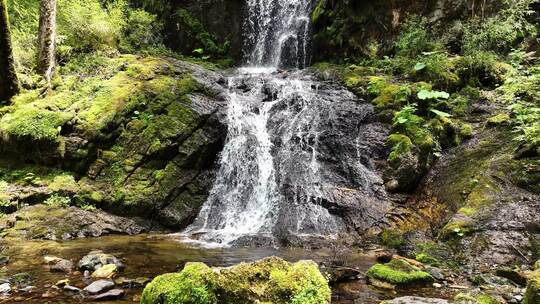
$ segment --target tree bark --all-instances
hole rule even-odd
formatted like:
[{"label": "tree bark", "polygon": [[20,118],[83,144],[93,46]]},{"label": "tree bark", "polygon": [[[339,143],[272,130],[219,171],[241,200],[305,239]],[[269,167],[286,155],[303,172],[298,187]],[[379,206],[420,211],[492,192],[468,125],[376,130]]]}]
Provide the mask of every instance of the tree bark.
[{"label": "tree bark", "polygon": [[37,65],[38,71],[45,79],[49,84],[55,69],[56,61],[55,57],[56,37],[56,0],[40,0],[40,7],[39,29],[38,40],[38,63]]},{"label": "tree bark", "polygon": [[0,0],[0,102],[9,100],[13,96],[19,92],[19,84],[15,70],[13,54],[12,52],[11,37],[9,26],[9,20],[7,10],[7,4],[6,0]]}]

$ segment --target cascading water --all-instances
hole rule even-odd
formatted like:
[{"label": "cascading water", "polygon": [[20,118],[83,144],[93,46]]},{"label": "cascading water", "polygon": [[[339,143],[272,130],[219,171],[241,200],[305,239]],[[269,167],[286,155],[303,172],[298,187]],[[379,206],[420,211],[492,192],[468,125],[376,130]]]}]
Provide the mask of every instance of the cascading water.
[{"label": "cascading water", "polygon": [[[263,242],[264,244],[287,241],[300,237],[332,237],[346,228],[341,216],[332,213],[328,196],[335,196],[335,182],[350,186],[353,179],[353,186],[369,192],[373,183],[379,183],[378,177],[371,175],[357,158],[351,161],[353,165],[326,155],[333,155],[332,134],[342,127],[340,103],[347,103],[348,107],[358,107],[353,94],[340,87],[331,86],[317,81],[297,68],[303,68],[309,64],[310,0],[248,0],[248,17],[246,23],[246,55],[248,67],[238,69],[228,80],[228,107],[227,114],[228,134],[220,159],[216,180],[208,198],[193,224],[186,229],[185,233],[199,242],[227,245]],[[352,172],[355,178],[349,178],[326,172],[328,168],[332,171]],[[354,130],[354,139],[346,142],[357,146],[358,136],[362,136],[362,132]],[[293,68],[293,71],[278,71],[279,68]],[[355,118],[347,122],[355,127]],[[321,144],[321,137],[326,140]]]}]

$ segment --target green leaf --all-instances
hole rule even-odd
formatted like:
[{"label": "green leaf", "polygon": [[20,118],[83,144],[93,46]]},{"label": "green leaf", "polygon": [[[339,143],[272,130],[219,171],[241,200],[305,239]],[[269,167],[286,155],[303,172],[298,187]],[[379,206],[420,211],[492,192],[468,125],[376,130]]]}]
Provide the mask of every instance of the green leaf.
[{"label": "green leaf", "polygon": [[450,97],[449,93],[442,91],[436,91],[424,90],[420,90],[417,95],[417,96],[420,100],[439,99],[447,99]]},{"label": "green leaf", "polygon": [[422,62],[418,62],[414,67],[415,72],[416,71],[419,71],[424,69],[426,68],[426,64]]},{"label": "green leaf", "polygon": [[408,120],[408,119],[403,117],[399,117],[397,120],[398,125],[399,124],[403,124],[407,122]]},{"label": "green leaf", "polygon": [[434,109],[431,109],[430,111],[435,114],[441,117],[452,117],[452,115],[448,113]]},{"label": "green leaf", "polygon": [[196,48],[198,49],[194,49],[193,52],[194,53],[198,54],[200,55],[204,53],[204,49],[200,48]]}]

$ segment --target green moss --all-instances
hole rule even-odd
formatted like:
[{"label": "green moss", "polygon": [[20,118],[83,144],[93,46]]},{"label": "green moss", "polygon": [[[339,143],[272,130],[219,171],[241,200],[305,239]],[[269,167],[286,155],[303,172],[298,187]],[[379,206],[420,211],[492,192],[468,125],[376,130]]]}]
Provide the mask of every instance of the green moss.
[{"label": "green moss", "polygon": [[495,126],[507,123],[510,121],[510,117],[509,115],[505,113],[501,113],[491,117],[487,119],[488,125]]},{"label": "green moss", "polygon": [[469,293],[461,293],[457,295],[456,295],[454,299],[455,303],[461,303],[482,304],[500,304],[501,302],[494,298],[494,297],[487,294],[481,293],[475,293],[477,294]]},{"label": "green moss", "polygon": [[187,263],[182,273],[173,273],[161,275],[157,277],[150,283],[144,289],[141,300],[141,304],[174,304],[178,303],[195,304],[211,304],[218,303],[217,298],[213,290],[207,286],[207,282],[217,275],[207,266],[201,263]]},{"label": "green moss", "polygon": [[440,238],[445,239],[449,239],[455,237],[462,237],[471,234],[473,231],[472,224],[473,226],[473,221],[469,219],[467,220],[453,220],[446,224],[442,229],[440,233]]},{"label": "green moss", "polygon": [[528,282],[523,304],[536,304],[540,303],[540,276],[537,277],[532,279]]},{"label": "green moss", "polygon": [[17,111],[4,115],[0,121],[0,133],[3,133],[11,137],[22,139],[27,139],[39,141],[43,140],[50,141],[54,141],[57,139],[63,125],[73,117],[73,115],[69,113],[56,112],[32,107],[24,107]]},{"label": "green moss", "polygon": [[232,267],[214,270],[201,263],[188,263],[182,272],[178,274],[168,274],[157,277],[144,290],[141,303],[145,304],[164,303],[219,303],[227,304],[240,303],[268,303],[283,304],[287,303],[300,304],[324,304],[330,302],[330,290],[327,282],[319,271],[315,263],[308,261],[302,261],[292,264],[277,258],[268,258],[251,264],[242,263]]},{"label": "green moss", "polygon": [[399,232],[399,231],[387,229],[383,229],[383,230],[379,235],[379,237],[381,244],[390,248],[397,248],[401,246],[405,243],[405,241],[403,237],[403,233]]},{"label": "green moss", "polygon": [[426,253],[418,253],[420,254],[416,254],[415,259],[421,263],[433,266],[438,266],[442,265],[441,261],[440,261],[436,258]]},{"label": "green moss", "polygon": [[367,272],[367,276],[372,279],[380,280],[386,282],[397,285],[404,285],[420,283],[425,283],[433,281],[433,278],[428,273],[421,270],[417,267],[412,265],[405,261],[400,259],[395,259],[386,264],[377,264],[371,267]]}]

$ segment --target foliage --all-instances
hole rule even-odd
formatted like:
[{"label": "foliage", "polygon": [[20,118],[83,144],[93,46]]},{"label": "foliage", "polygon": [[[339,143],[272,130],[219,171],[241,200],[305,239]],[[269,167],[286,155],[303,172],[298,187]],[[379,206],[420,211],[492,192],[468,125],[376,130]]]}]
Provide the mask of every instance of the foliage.
[{"label": "foliage", "polygon": [[446,92],[440,91],[422,90],[418,92],[417,96],[420,100],[439,99],[447,99],[451,96]]},{"label": "foliage", "polygon": [[402,25],[402,31],[395,44],[398,56],[415,57],[427,52],[443,48],[442,45],[437,42],[430,33],[428,20],[425,18],[417,16],[410,16]]},{"label": "foliage", "polygon": [[43,201],[46,206],[57,207],[67,207],[71,204],[71,200],[70,198],[54,194],[55,195],[50,196],[47,200]]},{"label": "foliage", "polygon": [[507,53],[519,42],[528,36],[534,36],[535,32],[535,26],[526,18],[535,12],[530,9],[531,4],[537,2],[537,0],[502,0],[504,6],[502,10],[492,17],[485,19],[476,18],[467,24],[464,29],[463,40],[463,53],[470,54],[480,51],[490,51],[500,53]]}]

